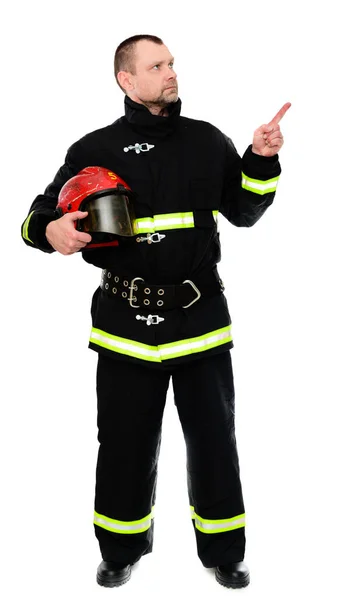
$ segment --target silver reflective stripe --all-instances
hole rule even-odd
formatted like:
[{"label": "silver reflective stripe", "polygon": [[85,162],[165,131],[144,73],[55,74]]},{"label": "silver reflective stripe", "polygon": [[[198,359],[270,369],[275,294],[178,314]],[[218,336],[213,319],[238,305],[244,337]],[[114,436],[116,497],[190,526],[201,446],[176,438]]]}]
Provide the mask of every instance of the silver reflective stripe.
[{"label": "silver reflective stripe", "polygon": [[276,191],[277,185],[280,176],[267,180],[259,180],[251,178],[246,175],[242,172],[242,188],[257,194],[262,195]]},{"label": "silver reflective stripe", "polygon": [[195,523],[195,527],[200,531],[207,534],[224,532],[244,527],[245,525],[245,515],[244,513],[228,519],[222,519],[214,520],[204,519],[198,515],[194,511],[194,507],[191,507],[191,515]]},{"label": "silver reflective stripe", "polygon": [[94,524],[95,524],[109,531],[125,534],[129,534],[140,533],[150,528],[153,516],[153,510],[151,513],[142,519],[134,521],[122,521],[110,518],[100,514],[94,511]]}]

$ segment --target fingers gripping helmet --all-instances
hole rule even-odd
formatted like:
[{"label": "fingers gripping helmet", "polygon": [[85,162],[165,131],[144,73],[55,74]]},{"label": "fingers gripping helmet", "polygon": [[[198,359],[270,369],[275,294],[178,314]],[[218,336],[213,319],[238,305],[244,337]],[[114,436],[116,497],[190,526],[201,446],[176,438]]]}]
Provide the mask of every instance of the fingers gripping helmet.
[{"label": "fingers gripping helmet", "polygon": [[133,209],[133,193],[129,186],[117,175],[106,168],[94,166],[90,166],[83,169],[75,176],[68,180],[61,189],[58,197],[57,212],[60,216],[77,211],[88,211],[87,218],[76,220],[75,225],[77,230],[88,233],[92,236],[92,241],[84,248],[91,248],[118,245],[118,236],[135,236],[135,219]]}]

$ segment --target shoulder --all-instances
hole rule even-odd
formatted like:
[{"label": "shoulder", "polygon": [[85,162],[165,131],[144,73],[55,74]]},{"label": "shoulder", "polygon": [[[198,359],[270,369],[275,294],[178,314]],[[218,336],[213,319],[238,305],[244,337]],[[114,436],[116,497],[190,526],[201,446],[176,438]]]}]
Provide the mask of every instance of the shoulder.
[{"label": "shoulder", "polygon": [[206,121],[194,119],[186,117],[181,117],[181,121],[184,127],[189,130],[189,133],[196,134],[197,136],[201,135],[206,136],[206,139],[210,139],[219,143],[225,144],[226,136],[217,127],[210,123]]},{"label": "shoulder", "polygon": [[77,157],[88,155],[89,152],[93,152],[95,148],[100,148],[111,142],[123,125],[123,116],[110,124],[87,133],[70,145],[68,149],[68,156]]},{"label": "shoulder", "polygon": [[91,145],[95,142],[108,139],[113,135],[118,128],[120,128],[123,123],[123,117],[121,117],[105,127],[99,128],[86,134],[79,139],[76,143],[85,146]]}]

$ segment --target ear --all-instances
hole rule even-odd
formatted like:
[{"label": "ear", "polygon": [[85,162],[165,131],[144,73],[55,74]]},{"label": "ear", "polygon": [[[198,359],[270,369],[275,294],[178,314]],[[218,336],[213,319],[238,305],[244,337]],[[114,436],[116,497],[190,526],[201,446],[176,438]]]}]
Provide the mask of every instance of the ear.
[{"label": "ear", "polygon": [[118,80],[121,86],[121,87],[125,89],[125,91],[130,91],[134,89],[133,78],[132,74],[129,72],[124,71],[120,71],[117,75]]}]

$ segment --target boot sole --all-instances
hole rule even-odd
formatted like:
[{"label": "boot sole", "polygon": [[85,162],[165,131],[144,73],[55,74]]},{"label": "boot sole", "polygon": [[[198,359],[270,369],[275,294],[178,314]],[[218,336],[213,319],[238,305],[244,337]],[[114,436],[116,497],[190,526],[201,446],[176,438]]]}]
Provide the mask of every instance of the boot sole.
[{"label": "boot sole", "polygon": [[215,573],[215,578],[218,583],[225,587],[230,588],[242,588],[248,586],[250,582],[250,576],[248,575],[240,581],[231,580],[231,581],[227,579],[222,577],[216,572]]},{"label": "boot sole", "polygon": [[131,576],[131,571],[128,575],[120,579],[118,579],[103,577],[101,575],[97,574],[96,580],[97,582],[100,586],[109,587],[118,587],[124,584],[129,580]]}]

